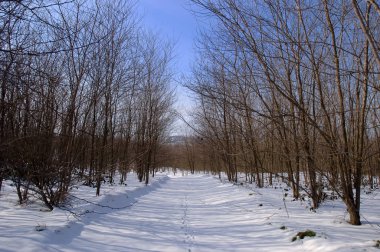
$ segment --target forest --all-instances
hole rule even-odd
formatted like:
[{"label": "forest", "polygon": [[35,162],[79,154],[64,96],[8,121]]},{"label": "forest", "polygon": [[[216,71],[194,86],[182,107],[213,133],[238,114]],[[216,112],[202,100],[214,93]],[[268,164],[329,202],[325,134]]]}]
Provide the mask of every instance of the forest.
[{"label": "forest", "polygon": [[117,1],[1,1],[0,6],[0,53],[1,63],[0,134],[0,180],[11,179],[16,186],[20,205],[26,200],[30,192],[37,195],[50,209],[62,203],[71,186],[79,181],[84,181],[87,185],[96,186],[98,196],[105,177],[112,183],[116,170],[123,175],[118,183],[122,183],[132,164],[139,180],[148,183],[150,172],[154,173],[154,168],[162,165],[163,158],[158,155],[160,146],[174,117],[172,106],[174,99],[173,88],[168,84],[172,74],[169,65],[172,55],[171,44],[161,39],[155,34],[141,28],[131,2],[121,0]]},{"label": "forest", "polygon": [[[237,182],[238,172],[244,172],[249,180],[262,187],[267,174],[270,185],[273,175],[284,176],[291,186],[294,198],[299,200],[300,192],[305,193],[312,199],[312,207],[317,209],[326,196],[324,190],[334,191],[346,205],[351,224],[360,225],[360,205],[362,186],[377,187],[380,173],[379,102],[380,59],[379,34],[380,9],[378,1],[338,1],[278,0],[274,1],[206,0],[193,0],[205,13],[213,17],[212,31],[202,33],[198,42],[199,60],[195,65],[192,78],[185,84],[193,93],[198,105],[193,115],[194,129],[197,135],[188,146],[205,146],[202,156],[207,169],[226,172],[229,180]],[[199,151],[203,148],[193,147]]]},{"label": "forest", "polygon": [[[198,58],[194,63],[191,76],[185,76],[180,81],[197,105],[188,118],[179,114],[174,107],[176,93],[172,84],[174,73],[172,65],[174,43],[142,27],[134,10],[134,3],[127,1],[84,1],[22,0],[0,2],[0,189],[3,180],[11,180],[15,186],[19,203],[23,204],[31,194],[36,195],[50,210],[64,203],[72,186],[80,182],[95,188],[99,196],[103,182],[124,184],[128,171],[136,172],[138,180],[148,185],[150,178],[162,167],[182,168],[191,172],[205,171],[217,174],[226,174],[229,181],[237,184],[240,173],[244,173],[246,181],[260,188],[280,177],[290,185],[293,199],[300,200],[304,193],[312,200],[312,208],[316,210],[326,198],[326,191],[333,192],[345,203],[351,225],[360,225],[361,196],[363,187],[377,188],[380,174],[380,115],[379,111],[380,71],[380,3],[375,0],[291,0],[190,0],[200,11],[194,15],[207,16],[211,26],[200,34],[197,42]],[[172,124],[179,118],[184,119],[192,132],[177,143],[170,142]],[[115,174],[120,174],[120,179],[115,182]]]}]

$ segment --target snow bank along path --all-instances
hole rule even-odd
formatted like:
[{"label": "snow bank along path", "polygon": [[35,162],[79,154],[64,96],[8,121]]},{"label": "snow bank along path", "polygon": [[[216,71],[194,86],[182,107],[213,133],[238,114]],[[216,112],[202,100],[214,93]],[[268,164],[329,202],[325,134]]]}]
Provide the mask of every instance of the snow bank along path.
[{"label": "snow bank along path", "polygon": [[[298,202],[288,202],[289,219],[282,200],[281,190],[265,189],[253,191],[243,187],[221,182],[212,176],[204,175],[189,175],[187,176],[163,176],[147,187],[137,186],[132,190],[133,186],[123,187],[115,187],[102,197],[97,205],[78,205],[75,211],[85,213],[78,219],[74,219],[65,211],[57,209],[50,213],[39,212],[33,209],[0,208],[0,251],[187,251],[355,251],[379,251],[373,247],[375,237],[380,233],[367,225],[353,227],[344,222],[344,212],[341,206],[325,206],[325,212],[312,213]],[[317,237],[291,242],[291,238],[299,231],[303,231],[308,228],[317,232]],[[39,232],[35,230],[36,223],[46,225],[46,230]],[[83,197],[87,193],[83,191]],[[281,229],[285,225],[285,230]]]}]

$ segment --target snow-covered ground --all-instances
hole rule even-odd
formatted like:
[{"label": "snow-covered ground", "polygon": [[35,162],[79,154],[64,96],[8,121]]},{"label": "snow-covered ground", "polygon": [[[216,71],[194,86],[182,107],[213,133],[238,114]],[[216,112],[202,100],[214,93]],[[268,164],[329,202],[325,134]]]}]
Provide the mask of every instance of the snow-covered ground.
[{"label": "snow-covered ground", "polygon": [[[192,175],[187,173],[167,174],[162,173],[155,177],[150,185],[146,186],[137,182],[135,175],[130,174],[127,181],[128,186],[103,186],[101,197],[95,197],[95,188],[82,186],[72,191],[71,204],[67,210],[55,209],[51,212],[38,211],[42,208],[36,204],[30,204],[26,206],[18,206],[14,189],[7,180],[0,194],[0,251],[363,251],[380,251],[375,247],[376,241],[380,239],[380,217],[379,190],[363,195],[363,226],[352,226],[346,223],[345,206],[339,201],[327,201],[316,212],[310,211],[307,201],[292,201],[289,195],[283,202],[285,190],[279,186],[259,189],[222,182],[212,176],[201,174]],[[307,229],[315,231],[317,237],[291,241],[296,234]]]}]

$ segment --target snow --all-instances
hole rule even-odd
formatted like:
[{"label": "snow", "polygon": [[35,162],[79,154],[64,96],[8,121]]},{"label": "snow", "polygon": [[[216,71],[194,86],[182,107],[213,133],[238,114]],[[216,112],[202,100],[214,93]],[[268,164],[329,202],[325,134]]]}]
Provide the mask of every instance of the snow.
[{"label": "snow", "polygon": [[[363,195],[362,203],[363,225],[354,227],[346,222],[348,217],[343,203],[338,200],[325,202],[316,212],[310,210],[309,201],[292,201],[291,196],[284,197],[284,185],[279,183],[276,187],[256,188],[250,185],[233,185],[206,174],[189,174],[185,172],[175,174],[171,173],[159,173],[148,186],[138,182],[135,174],[129,174],[127,182],[128,186],[116,185],[103,185],[100,197],[95,197],[95,188],[80,186],[71,190],[71,202],[65,210],[56,208],[51,212],[40,211],[43,207],[34,202],[24,206],[18,206],[15,190],[10,181],[5,181],[0,196],[0,251],[374,251],[376,251],[375,244],[380,238],[380,217],[379,190]],[[307,229],[315,231],[316,237],[307,237],[302,240],[291,241],[296,234]]]}]

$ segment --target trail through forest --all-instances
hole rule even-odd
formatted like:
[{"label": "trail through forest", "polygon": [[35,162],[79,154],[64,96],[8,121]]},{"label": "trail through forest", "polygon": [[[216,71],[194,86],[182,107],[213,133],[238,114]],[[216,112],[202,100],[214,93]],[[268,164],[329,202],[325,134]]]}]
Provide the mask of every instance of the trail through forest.
[{"label": "trail through forest", "polygon": [[[144,187],[131,174],[128,180],[129,184],[123,187],[119,185],[105,187],[105,194],[100,197],[87,198],[93,188],[82,186],[73,191],[70,209],[56,209],[51,212],[42,212],[30,206],[14,208],[12,188],[6,183],[0,210],[0,251],[42,251],[204,251],[372,251],[378,251],[374,246],[379,229],[376,225],[379,221],[376,207],[372,207],[376,194],[364,200],[363,212],[374,222],[355,227],[345,222],[344,205],[336,201],[327,203],[318,212],[313,212],[308,209],[308,201],[296,202],[286,197],[285,204],[282,200],[285,187],[280,182],[272,188],[259,189],[241,185],[234,185],[222,182],[213,176],[201,174],[181,174],[172,175],[159,174],[150,185]],[[298,232],[310,229],[316,232],[316,237],[290,241]],[[77,218],[72,218],[75,213]]]}]

